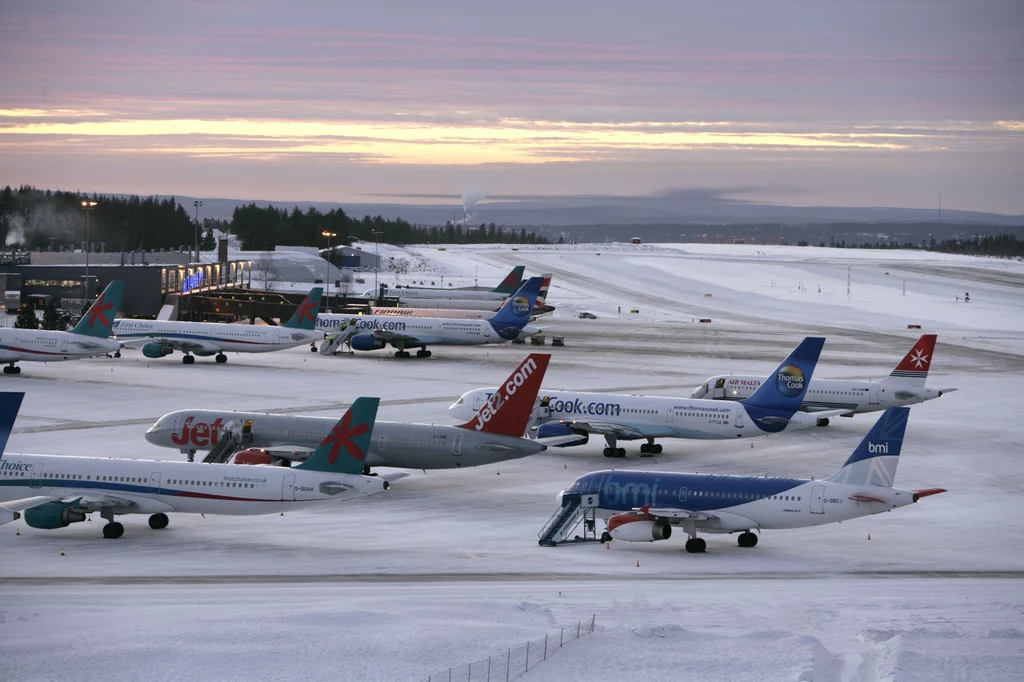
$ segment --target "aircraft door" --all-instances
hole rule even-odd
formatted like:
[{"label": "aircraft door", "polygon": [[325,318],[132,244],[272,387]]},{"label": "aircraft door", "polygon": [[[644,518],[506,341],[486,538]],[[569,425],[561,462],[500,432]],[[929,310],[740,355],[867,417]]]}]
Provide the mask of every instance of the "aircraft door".
[{"label": "aircraft door", "polygon": [[377,448],[378,452],[384,452],[386,445],[386,436],[382,434],[378,436],[378,446]]},{"label": "aircraft door", "polygon": [[482,393],[481,394],[477,394],[474,398],[472,406],[473,411],[476,412],[480,410],[483,406],[488,396]]},{"label": "aircraft door", "polygon": [[38,488],[42,487],[43,472],[44,464],[43,462],[33,462],[31,470],[30,488]]},{"label": "aircraft door", "polygon": [[879,388],[877,384],[872,384],[870,388],[869,399],[869,404],[879,404]]},{"label": "aircraft door", "polygon": [[735,410],[734,415],[734,424],[735,428],[740,429],[744,428],[744,418],[745,410],[742,405],[738,405]]},{"label": "aircraft door", "polygon": [[672,423],[674,417],[675,407],[669,406],[666,411],[667,415],[667,422]]},{"label": "aircraft door", "polygon": [[810,513],[815,514],[824,514],[823,503],[823,499],[825,488],[825,486],[813,486],[811,494],[810,509]]},{"label": "aircraft door", "polygon": [[722,399],[726,398],[725,388],[726,378],[720,378],[715,381],[714,388],[712,396],[713,399]]},{"label": "aircraft door", "polygon": [[295,500],[295,483],[296,475],[292,474],[288,474],[284,476],[282,486],[282,500],[288,501],[291,500]]},{"label": "aircraft door", "polygon": [[462,434],[457,434],[453,436],[452,447],[452,454],[455,456],[461,456],[461,450]]},{"label": "aircraft door", "polygon": [[61,340],[60,347],[60,351],[61,353],[66,355],[69,351],[68,350],[68,343],[66,339],[62,338]]},{"label": "aircraft door", "polygon": [[149,492],[154,494],[159,493],[161,481],[161,473],[156,472],[151,474],[149,478]]}]

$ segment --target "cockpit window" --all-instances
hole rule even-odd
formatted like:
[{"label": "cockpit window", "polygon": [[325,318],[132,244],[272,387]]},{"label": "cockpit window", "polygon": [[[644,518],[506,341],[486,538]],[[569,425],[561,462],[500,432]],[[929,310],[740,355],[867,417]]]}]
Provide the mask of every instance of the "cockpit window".
[{"label": "cockpit window", "polygon": [[581,486],[578,480],[572,483],[566,490],[566,492],[578,492]]},{"label": "cockpit window", "polygon": [[700,398],[707,394],[708,390],[708,385],[705,383],[695,388],[691,394],[691,398]]}]

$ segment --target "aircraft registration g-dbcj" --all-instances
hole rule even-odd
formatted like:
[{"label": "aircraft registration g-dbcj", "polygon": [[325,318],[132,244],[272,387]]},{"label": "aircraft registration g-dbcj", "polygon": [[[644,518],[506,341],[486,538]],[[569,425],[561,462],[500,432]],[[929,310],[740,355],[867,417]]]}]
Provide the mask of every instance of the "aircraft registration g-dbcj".
[{"label": "aircraft registration g-dbcj", "polygon": [[52,530],[85,520],[88,513],[97,512],[108,522],[102,530],[105,538],[118,538],[125,532],[122,524],[114,520],[117,515],[148,514],[150,528],[159,529],[168,526],[168,512],[239,515],[271,514],[373,494],[390,488],[386,479],[362,475],[379,399],[358,398],[304,463],[291,468],[238,465],[208,466],[196,463],[45,455],[5,454],[4,449],[23,398],[24,393],[0,393],[0,525],[17,520],[23,514],[29,527]]},{"label": "aircraft registration g-dbcj", "polygon": [[263,353],[312,344],[323,335],[315,329],[323,289],[315,286],[309,293],[288,321],[280,326],[260,326],[240,324],[150,320],[119,319],[114,322],[113,332],[122,345],[141,345],[143,354],[149,358],[161,358],[178,350],[184,353],[183,364],[193,364],[196,356],[215,356],[216,363],[226,363],[226,352],[247,353]]},{"label": "aircraft registration g-dbcj", "polygon": [[946,490],[934,488],[912,491],[892,487],[909,414],[909,407],[888,408],[837,473],[824,480],[624,470],[597,471],[580,477],[560,495],[562,505],[539,534],[541,546],[561,545],[583,519],[589,522],[585,529],[594,527],[595,518],[607,519],[602,541],[650,542],[670,539],[674,527],[680,527],[688,536],[685,547],[691,553],[705,552],[706,543],[697,533],[737,533],[739,547],[755,547],[758,539],[753,530],[798,528],[837,522],[892,510]]},{"label": "aircraft registration g-dbcj", "polygon": [[[921,337],[888,377],[877,381],[856,380],[812,379],[801,406],[802,411],[812,412],[844,410],[843,416],[883,410],[888,407],[910,405],[937,398],[956,389],[952,388],[934,389],[925,387],[937,337],[933,333]],[[750,397],[763,381],[762,377],[743,375],[719,375],[708,379],[692,393],[691,398],[705,398],[717,400],[742,400]]]},{"label": "aircraft registration g-dbcj", "polygon": [[541,331],[529,326],[534,305],[544,282],[543,276],[530,279],[509,298],[490,319],[416,318],[397,319],[391,316],[326,314],[320,315],[317,321],[318,328],[329,334],[347,332],[352,349],[362,351],[380,350],[390,345],[396,349],[395,358],[407,358],[411,356],[406,349],[418,346],[417,357],[430,357],[429,345],[477,345],[506,342]]},{"label": "aircraft registration g-dbcj", "polygon": [[[545,442],[523,438],[550,358],[548,354],[530,354],[512,373],[493,396],[464,424],[457,426],[377,421],[365,462],[365,474],[374,466],[425,469],[435,469],[478,466],[528,456],[546,449]],[[266,449],[266,453],[246,451],[253,456],[263,455],[266,463],[283,464],[287,460],[302,459],[331,430],[334,420],[321,417],[210,410],[182,410],[164,415],[146,432],[146,439],[152,444],[193,453],[200,449],[211,451],[204,461],[224,462],[241,447]]]},{"label": "aircraft registration g-dbcj", "polygon": [[[605,457],[625,457],[625,449],[616,447],[617,440],[646,439],[639,452],[646,454],[658,454],[663,448],[654,441],[659,438],[722,439],[759,436],[816,426],[819,418],[797,412],[802,400],[824,342],[824,337],[807,337],[786,359],[752,396],[734,405],[712,400],[636,395],[589,393],[543,389],[540,393],[539,426],[537,436],[541,438],[564,437],[570,434],[601,434],[606,440]],[[469,391],[448,409],[457,419],[484,403],[495,389],[488,388]],[[587,442],[585,437],[571,444],[577,445]]]}]

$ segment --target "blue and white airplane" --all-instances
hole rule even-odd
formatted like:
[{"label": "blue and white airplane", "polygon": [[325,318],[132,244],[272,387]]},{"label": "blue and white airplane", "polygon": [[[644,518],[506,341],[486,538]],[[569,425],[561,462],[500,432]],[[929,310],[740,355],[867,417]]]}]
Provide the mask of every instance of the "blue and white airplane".
[{"label": "blue and white airplane", "polygon": [[217,363],[227,363],[226,352],[259,353],[275,351],[313,343],[323,335],[315,329],[323,288],[314,287],[287,322],[279,326],[259,326],[242,324],[126,319],[119,319],[114,322],[113,333],[123,345],[141,345],[143,354],[149,358],[161,358],[178,350],[184,353],[181,361],[185,364],[193,364],[196,356],[214,356]]},{"label": "blue and white airplane", "polygon": [[124,528],[114,515],[147,514],[150,527],[156,531],[169,525],[168,513],[239,515],[269,514],[349,499],[388,490],[390,483],[383,478],[362,475],[379,402],[378,398],[358,398],[305,462],[292,467],[275,467],[234,464],[211,466],[197,463],[48,455],[10,454],[3,452],[23,399],[24,393],[0,393],[0,525],[18,520],[23,515],[29,527],[54,530],[85,520],[88,513],[97,512],[108,522],[103,528],[103,537],[113,539],[123,536]]},{"label": "blue and white airplane", "polygon": [[[647,439],[640,447],[641,454],[659,454],[663,447],[654,441],[659,438],[724,439],[760,436],[816,426],[823,414],[814,415],[798,412],[825,339],[820,337],[807,337],[748,399],[732,403],[723,401],[670,397],[579,392],[541,389],[537,420],[542,422],[536,432],[539,438],[563,437],[575,433],[582,437],[572,445],[585,444],[591,433],[603,435],[607,444],[603,454],[608,457],[625,457],[625,449],[617,447],[617,441]],[[496,389],[486,388],[469,391],[448,409],[455,418],[468,418]]]},{"label": "blue and white airplane", "polygon": [[650,542],[669,539],[674,527],[680,527],[688,536],[685,547],[689,553],[705,552],[706,542],[697,532],[724,534],[738,533],[739,547],[755,547],[758,537],[753,530],[798,528],[833,523],[887,511],[917,502],[920,498],[944,492],[940,487],[913,491],[894,488],[893,484],[910,409],[903,406],[887,409],[839,471],[823,480],[772,477],[619,470],[598,471],[581,476],[561,494],[561,508],[541,532],[541,546],[555,545],[576,527],[584,510],[607,521],[602,541]]},{"label": "blue and white airplane", "polygon": [[428,345],[476,345],[501,343],[537,333],[539,329],[530,326],[531,314],[544,281],[543,276],[528,279],[489,319],[434,318],[425,317],[397,319],[393,316],[322,314],[318,317],[317,328],[329,334],[347,333],[351,335],[349,341],[353,350],[366,351],[380,350],[390,345],[396,349],[395,358],[408,358],[411,354],[405,349],[419,346],[416,356],[420,358],[431,356]]}]

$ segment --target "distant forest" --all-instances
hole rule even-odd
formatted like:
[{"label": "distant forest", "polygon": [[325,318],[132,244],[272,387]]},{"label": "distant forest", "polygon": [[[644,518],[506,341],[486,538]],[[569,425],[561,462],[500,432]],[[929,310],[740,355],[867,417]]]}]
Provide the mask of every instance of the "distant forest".
[{"label": "distant forest", "polygon": [[[14,190],[9,186],[0,191],[0,236],[8,246],[19,245],[31,250],[67,247],[80,248],[85,242],[87,221],[92,244],[104,243],[108,251],[187,249],[195,242],[195,218],[173,198],[95,195],[37,189],[26,185]],[[508,230],[493,223],[476,227],[448,224],[442,227],[415,226],[402,219],[386,220],[378,216],[354,219],[338,208],[324,214],[312,207],[305,211],[250,205],[236,207],[231,220],[200,219],[201,245],[206,251],[214,248],[214,230],[235,235],[245,250],[269,250],[280,244],[324,247],[326,242],[323,231],[335,233],[332,244],[347,244],[356,239],[399,245],[415,243],[488,243],[543,244],[549,241],[526,229]],[[88,212],[82,206],[83,201],[97,202]]]}]

